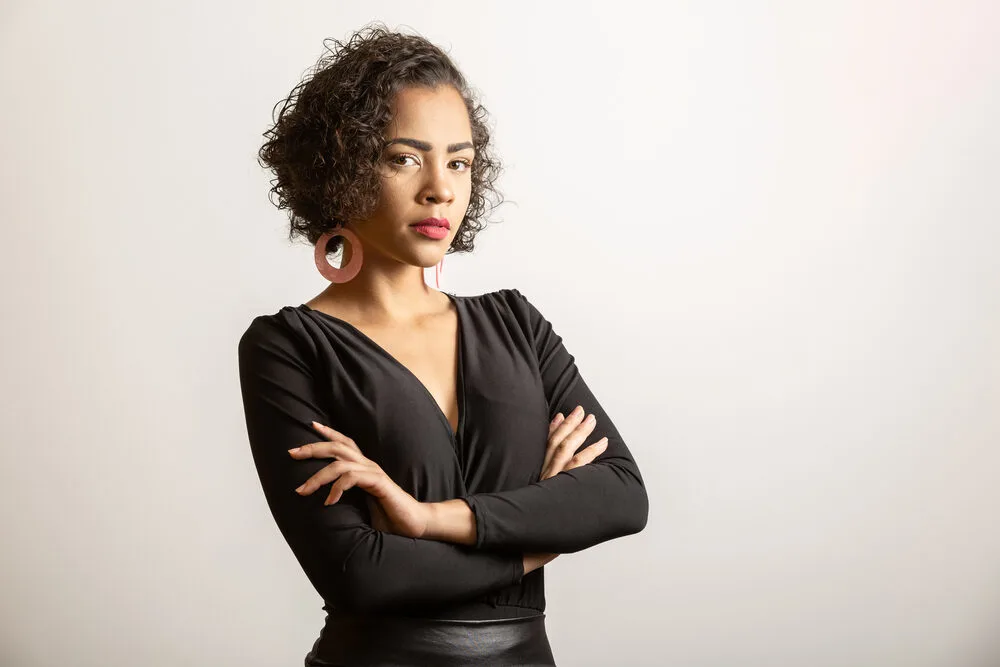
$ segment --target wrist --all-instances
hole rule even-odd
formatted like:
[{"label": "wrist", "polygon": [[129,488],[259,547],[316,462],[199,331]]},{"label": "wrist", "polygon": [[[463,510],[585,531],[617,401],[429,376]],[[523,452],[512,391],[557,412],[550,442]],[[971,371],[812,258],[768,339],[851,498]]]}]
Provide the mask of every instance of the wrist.
[{"label": "wrist", "polygon": [[469,505],[463,499],[454,499],[445,501],[424,503],[427,516],[427,527],[423,538],[471,546],[476,544],[476,529],[475,518]]}]

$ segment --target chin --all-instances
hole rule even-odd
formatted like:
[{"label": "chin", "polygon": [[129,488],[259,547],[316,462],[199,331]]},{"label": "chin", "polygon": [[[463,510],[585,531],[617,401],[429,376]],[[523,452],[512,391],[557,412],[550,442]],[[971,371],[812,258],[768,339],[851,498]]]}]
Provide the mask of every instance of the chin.
[{"label": "chin", "polygon": [[421,262],[420,266],[426,269],[435,267],[443,259],[444,255],[440,255],[442,256],[429,260],[428,259],[428,263]]},{"label": "chin", "polygon": [[414,266],[418,266],[425,269],[433,267],[439,263],[444,256],[444,253],[436,252],[430,252],[425,248],[421,251],[411,247],[410,252],[401,253],[400,260]]}]

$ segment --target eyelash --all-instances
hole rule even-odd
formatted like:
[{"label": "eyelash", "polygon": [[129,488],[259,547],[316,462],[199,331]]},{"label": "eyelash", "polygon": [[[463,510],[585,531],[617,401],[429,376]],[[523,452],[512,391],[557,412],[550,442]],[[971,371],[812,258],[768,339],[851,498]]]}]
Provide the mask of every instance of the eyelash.
[{"label": "eyelash", "polygon": [[[395,162],[401,158],[412,158],[416,161],[417,157],[410,154],[398,154],[389,159],[389,163],[396,167],[408,166]],[[471,169],[471,162],[467,160],[462,159],[461,159],[451,161],[453,162],[459,162],[465,165],[466,167],[465,171]]]}]

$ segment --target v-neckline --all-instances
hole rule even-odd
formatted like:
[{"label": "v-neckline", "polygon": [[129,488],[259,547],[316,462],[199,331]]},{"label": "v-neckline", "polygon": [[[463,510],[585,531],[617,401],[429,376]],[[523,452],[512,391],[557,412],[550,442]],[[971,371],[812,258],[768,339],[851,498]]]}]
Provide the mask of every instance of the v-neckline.
[{"label": "v-neckline", "polygon": [[462,432],[465,407],[464,358],[463,350],[464,334],[461,308],[456,295],[442,291],[455,306],[457,321],[457,337],[456,344],[457,348],[456,399],[458,410],[457,427],[453,430],[449,420],[439,404],[425,384],[406,366],[390,353],[381,345],[354,325],[338,317],[311,307],[304,303],[299,307],[341,324],[354,333],[405,373],[421,388],[437,412],[444,425],[445,429],[456,444]]}]

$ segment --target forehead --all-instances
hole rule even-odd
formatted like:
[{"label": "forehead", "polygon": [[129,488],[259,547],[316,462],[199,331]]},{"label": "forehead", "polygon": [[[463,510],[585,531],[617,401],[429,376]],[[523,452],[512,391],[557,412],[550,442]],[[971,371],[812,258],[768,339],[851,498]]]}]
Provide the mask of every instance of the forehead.
[{"label": "forehead", "polygon": [[471,128],[466,107],[460,94],[452,86],[440,86],[434,89],[423,87],[407,87],[397,92],[392,105],[392,119],[387,129],[387,138],[403,136],[430,141],[438,140],[443,143],[452,143],[465,140],[471,140]]}]

